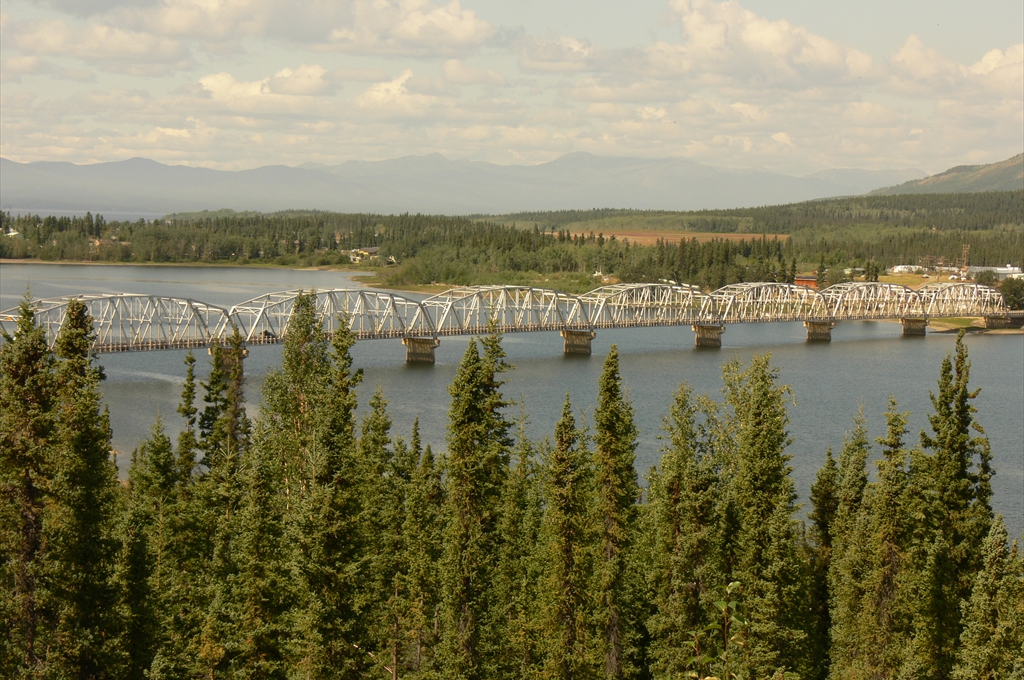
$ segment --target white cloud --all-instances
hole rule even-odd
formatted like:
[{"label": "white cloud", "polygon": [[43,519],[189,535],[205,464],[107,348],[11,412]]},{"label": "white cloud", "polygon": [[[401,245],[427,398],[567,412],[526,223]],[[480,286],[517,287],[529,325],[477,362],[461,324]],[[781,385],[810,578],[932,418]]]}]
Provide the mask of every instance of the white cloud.
[{"label": "white cloud", "polygon": [[518,62],[521,69],[534,72],[575,72],[591,70],[597,67],[599,59],[603,56],[603,50],[592,45],[588,42],[571,37],[562,36],[556,39],[551,38],[529,37],[518,43]]},{"label": "white cloud", "polygon": [[445,79],[452,83],[467,85],[476,84],[496,86],[504,86],[508,84],[507,79],[501,74],[493,70],[487,70],[468,66],[458,59],[446,60],[443,66],[443,71]]},{"label": "white cloud", "polygon": [[683,43],[677,44],[660,41],[642,51],[641,68],[646,67],[649,75],[685,78],[692,81],[711,83],[731,82],[754,84],[760,87],[799,87],[814,83],[836,83],[879,78],[882,72],[870,56],[862,52],[810,32],[785,20],[770,21],[732,1],[719,3],[708,0],[672,0],[669,4],[671,14],[681,24]]},{"label": "white cloud", "polygon": [[356,0],[352,6],[351,24],[335,28],[324,47],[350,53],[362,54],[437,56],[465,54],[477,48],[496,33],[496,29],[489,23],[479,18],[473,10],[463,9],[459,0],[453,0],[443,7],[425,0]]},{"label": "white cloud", "polygon": [[60,19],[28,22],[4,30],[12,37],[12,44],[23,54],[71,57],[102,65],[106,70],[134,75],[162,75],[184,67],[191,62],[187,47],[180,41],[95,23],[80,25],[72,25]]},{"label": "white cloud", "polygon": [[[613,47],[571,36],[572,26],[541,36],[494,25],[465,0],[293,0],[49,0],[45,11],[8,2],[0,14],[2,32],[0,148],[8,157],[107,160],[127,154],[222,167],[248,167],[269,163],[338,162],[351,158],[382,158],[435,151],[465,158],[520,162],[542,161],[573,150],[630,155],[681,155],[721,165],[762,166],[801,174],[828,166],[941,168],[965,160],[992,160],[1024,149],[1024,45],[999,46],[962,65],[913,35],[887,59],[879,59],[790,21],[765,19],[735,1],[671,0],[667,12],[679,28],[678,38]],[[53,85],[54,78],[98,83]]]}]

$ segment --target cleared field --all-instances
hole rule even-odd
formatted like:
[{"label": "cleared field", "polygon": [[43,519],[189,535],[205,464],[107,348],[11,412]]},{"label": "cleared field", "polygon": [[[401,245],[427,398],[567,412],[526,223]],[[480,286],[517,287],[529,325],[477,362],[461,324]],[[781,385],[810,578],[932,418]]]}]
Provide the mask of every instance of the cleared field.
[{"label": "cleared field", "polygon": [[[677,243],[684,239],[700,242],[706,242],[717,239],[733,241],[761,239],[762,234],[742,233],[683,232],[677,231],[631,230],[603,231],[604,238],[608,239],[614,235],[618,240],[628,239],[631,244],[646,245],[653,245],[660,239],[673,244]],[[776,238],[783,240],[789,239],[789,234],[766,234],[765,237],[770,240]],[[587,236],[591,233],[600,233],[596,231],[573,231],[573,235]]]}]

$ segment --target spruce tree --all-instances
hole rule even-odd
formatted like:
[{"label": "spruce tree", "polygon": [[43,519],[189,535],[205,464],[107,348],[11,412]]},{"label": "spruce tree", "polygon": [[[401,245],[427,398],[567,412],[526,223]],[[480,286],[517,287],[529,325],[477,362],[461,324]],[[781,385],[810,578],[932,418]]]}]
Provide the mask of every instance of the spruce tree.
[{"label": "spruce tree", "polygon": [[402,603],[404,597],[402,576],[407,570],[408,561],[403,550],[404,501],[412,471],[407,446],[400,440],[393,443],[390,434],[392,422],[382,390],[378,389],[370,400],[371,411],[364,420],[358,447],[358,459],[363,470],[361,484],[364,506],[360,522],[367,553],[363,582],[363,599],[367,602],[368,636],[368,650],[381,672],[386,670],[393,678],[399,675],[400,654],[405,630]]},{"label": "spruce tree", "polygon": [[[242,526],[237,517],[246,492],[269,494],[265,487],[272,482],[262,477],[272,471],[271,460],[249,467],[250,481],[260,485],[259,489],[247,489],[241,475],[241,465],[250,445],[250,426],[244,403],[244,345],[236,327],[226,347],[211,346],[211,371],[208,381],[204,383],[206,407],[199,418],[202,475],[195,488],[196,520],[207,529],[203,547],[201,610],[196,612],[196,638],[190,642],[197,673],[214,674],[247,653],[239,639],[241,620],[236,610],[244,598],[235,584],[240,552],[234,544],[235,532]],[[253,550],[257,550],[264,533],[257,532],[248,536]],[[250,508],[250,515],[266,509],[261,497]]]},{"label": "spruce tree", "polygon": [[904,443],[908,413],[899,411],[895,399],[890,398],[886,417],[887,435],[876,440],[882,448],[882,457],[876,461],[877,479],[867,487],[864,502],[866,517],[858,527],[863,536],[855,542],[854,549],[863,554],[859,588],[845,593],[860,593],[860,602],[838,597],[834,600],[834,613],[832,659],[835,677],[885,677],[898,674],[904,667],[912,574],[908,566],[908,543],[913,533],[912,526],[919,522],[911,511],[913,491],[908,490],[907,454]]},{"label": "spruce tree", "polygon": [[983,548],[983,567],[975,576],[970,599],[962,603],[963,615],[963,628],[955,667],[951,677],[955,680],[994,680],[998,678],[1019,677],[1024,668],[1024,584],[1018,556],[1009,551],[1007,532],[1000,516],[995,519]]},{"label": "spruce tree", "polygon": [[782,669],[809,674],[804,666],[808,622],[806,616],[804,572],[797,551],[796,528],[793,520],[795,493],[785,450],[789,443],[787,428],[789,420],[785,404],[788,387],[777,385],[777,370],[770,365],[770,355],[755,356],[747,368],[741,372],[737,363],[727,364],[724,370],[727,400],[734,413],[737,445],[735,475],[730,492],[737,516],[736,562],[732,578],[742,583],[747,613],[746,644],[744,649],[746,673],[757,676],[771,676]]},{"label": "spruce tree", "polygon": [[811,612],[813,617],[809,650],[816,656],[813,660],[814,678],[824,678],[828,676],[831,616],[828,581],[833,546],[832,527],[839,507],[839,469],[832,455],[832,449],[827,449],[825,464],[818,472],[810,492],[811,510],[808,516],[811,526],[807,549],[807,560],[811,585]]},{"label": "spruce tree", "polygon": [[567,680],[589,676],[587,652],[588,635],[587,608],[592,555],[590,548],[592,534],[589,511],[592,482],[589,457],[581,432],[577,429],[569,397],[567,393],[560,420],[556,423],[554,446],[547,451],[545,475],[545,506],[541,536],[541,607],[543,616],[545,677]]},{"label": "spruce tree", "polygon": [[158,650],[164,653],[157,674],[165,671],[167,650],[162,650],[162,631],[172,629],[176,603],[167,596],[177,591],[174,585],[181,570],[177,553],[178,514],[181,510],[179,499],[181,479],[180,471],[170,439],[166,435],[163,420],[158,417],[148,438],[133,452],[121,526],[122,547],[118,573],[124,594],[121,608],[130,676],[141,678],[149,674]]},{"label": "spruce tree", "polygon": [[974,575],[982,566],[982,545],[991,525],[991,457],[988,441],[974,417],[976,410],[972,403],[979,391],[969,388],[970,364],[962,330],[957,337],[954,357],[947,356],[942,363],[937,393],[930,395],[935,412],[928,416],[932,434],[921,432],[921,444],[928,453],[919,457],[918,468],[924,493],[919,496],[922,509],[934,530],[933,538],[925,537],[916,550],[916,562],[919,573],[919,608],[915,616],[913,664],[937,679],[949,677],[955,658],[955,651],[962,629],[960,603],[969,598]]},{"label": "spruce tree", "polygon": [[500,411],[506,404],[501,396],[499,374],[508,368],[503,359],[499,336],[493,334],[482,340],[486,353],[481,357],[476,340],[471,340],[448,392],[452,395],[448,421],[448,447],[444,462],[447,483],[444,518],[445,529],[444,550],[441,562],[442,621],[438,660],[445,676],[457,680],[482,677],[481,638],[489,633],[482,626],[487,621],[490,604],[489,583],[498,540],[496,532],[502,493],[508,472],[510,439],[508,422]]},{"label": "spruce tree", "polygon": [[598,404],[595,413],[594,461],[595,477],[594,513],[598,531],[593,593],[596,604],[594,615],[602,658],[603,675],[608,678],[623,678],[631,674],[628,656],[639,632],[629,628],[630,611],[626,585],[626,567],[635,527],[639,490],[634,464],[638,434],[633,419],[633,410],[623,393],[616,345],[612,345],[599,380]]},{"label": "spruce tree", "polygon": [[277,466],[275,493],[282,503],[282,540],[287,547],[281,556],[287,563],[290,591],[287,603],[287,664],[299,674],[315,677],[346,677],[367,665],[367,656],[362,647],[366,627],[359,613],[357,586],[364,541],[359,526],[363,487],[355,449],[355,389],[362,377],[361,371],[353,371],[350,350],[355,341],[346,319],[340,318],[333,338],[329,341],[317,314],[314,294],[305,292],[295,298],[284,344],[281,369],[271,372],[265,381],[254,446],[265,456],[273,456]]},{"label": "spruce tree", "polygon": [[44,516],[50,471],[50,442],[55,425],[54,402],[55,398],[54,356],[48,349],[45,329],[36,324],[34,312],[26,297],[20,304],[16,330],[12,336],[3,331],[3,343],[0,347],[0,483],[4,492],[0,495],[0,576],[3,593],[0,600],[0,618],[5,622],[0,650],[0,675],[13,678],[23,670],[38,669],[50,642],[43,614],[48,605],[42,592],[47,552],[43,542]]},{"label": "spruce tree", "polygon": [[542,516],[542,495],[540,474],[532,446],[522,433],[522,427],[515,465],[511,467],[503,488],[496,532],[498,538],[496,562],[490,585],[493,603],[488,612],[487,628],[492,633],[482,640],[483,670],[488,677],[531,677],[541,665],[540,653],[542,629],[538,615],[538,591],[543,572],[538,556]]},{"label": "spruce tree", "polygon": [[45,533],[50,559],[45,577],[50,603],[52,634],[46,662],[53,674],[80,677],[106,677],[117,674],[117,623],[113,615],[118,600],[113,577],[117,551],[115,528],[117,495],[117,470],[111,454],[109,418],[98,387],[104,376],[101,368],[93,363],[92,345],[95,338],[92,319],[83,301],[71,300],[67,305],[65,319],[55,344],[57,397],[51,464],[52,475],[48,481]]},{"label": "spruce tree", "polygon": [[652,669],[658,675],[682,674],[688,668],[687,659],[693,655],[692,631],[702,629],[712,621],[709,599],[714,599],[715,587],[725,579],[719,545],[720,519],[718,502],[721,492],[713,457],[698,442],[697,406],[687,385],[681,384],[677,390],[663,425],[669,444],[665,447],[658,467],[651,470],[649,498],[643,509],[646,544],[648,581],[651,592],[653,613],[646,625],[651,635],[650,650]]},{"label": "spruce tree", "polygon": [[[442,553],[443,532],[441,523],[444,504],[444,486],[430,446],[428,445],[421,455],[409,489],[403,533],[409,564],[404,591],[406,595],[406,617],[409,634],[409,645],[406,663],[408,675],[415,678],[429,677],[436,667],[434,660],[434,648],[437,643],[439,623],[439,583],[437,566]],[[419,450],[418,428],[416,426],[411,444],[414,452]]]}]

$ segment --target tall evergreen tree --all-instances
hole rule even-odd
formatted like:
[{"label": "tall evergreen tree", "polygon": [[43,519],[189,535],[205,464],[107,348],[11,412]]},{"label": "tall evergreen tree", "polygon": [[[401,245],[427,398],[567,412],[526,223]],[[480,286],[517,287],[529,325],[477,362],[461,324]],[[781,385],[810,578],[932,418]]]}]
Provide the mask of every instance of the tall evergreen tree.
[{"label": "tall evergreen tree", "polygon": [[916,562],[920,576],[918,600],[920,604],[915,620],[913,664],[935,678],[948,678],[955,661],[955,650],[962,630],[960,602],[969,599],[974,575],[982,567],[983,557],[981,548],[992,523],[991,496],[991,455],[988,440],[974,416],[976,410],[972,403],[980,391],[969,388],[970,363],[962,330],[957,337],[954,356],[947,356],[942,363],[937,393],[930,395],[935,412],[928,416],[932,434],[921,432],[921,442],[928,455],[918,456],[918,469],[923,493],[919,496],[921,507],[934,530],[934,536],[918,543]]},{"label": "tall evergreen tree", "polygon": [[681,674],[688,670],[687,661],[693,654],[691,631],[702,629],[711,622],[709,607],[716,587],[724,578],[720,547],[719,483],[713,457],[701,449],[696,420],[698,410],[689,387],[683,383],[677,390],[663,425],[669,444],[664,450],[659,466],[651,471],[649,497],[644,509],[644,527],[647,534],[647,566],[653,612],[647,625],[651,635],[650,652],[653,671],[658,675]]},{"label": "tall evergreen tree", "polygon": [[538,465],[534,458],[533,448],[523,434],[525,428],[520,426],[521,435],[515,463],[506,478],[502,495],[496,532],[498,537],[496,565],[491,578],[490,587],[493,604],[488,613],[487,627],[493,633],[482,640],[485,674],[491,677],[531,677],[540,667],[541,629],[538,619],[538,591],[543,572],[538,556],[542,516],[542,493]]},{"label": "tall evergreen tree", "polygon": [[1019,557],[1009,551],[1007,532],[1000,516],[995,519],[984,545],[983,567],[975,576],[970,599],[962,603],[964,625],[957,656],[957,663],[952,676],[955,680],[990,680],[1019,677],[1024,670],[1024,584]]},{"label": "tall evergreen tree", "polygon": [[[247,490],[246,483],[257,484],[249,492],[255,494],[270,494],[266,487],[271,481],[263,477],[273,471],[272,460],[263,460],[249,467],[250,480],[243,483],[240,466],[250,445],[250,424],[245,411],[244,390],[244,361],[246,350],[236,327],[226,347],[215,345],[211,348],[211,371],[208,381],[204,383],[206,407],[199,418],[200,446],[203,454],[200,464],[204,470],[195,490],[196,518],[207,531],[205,544],[202,548],[203,588],[198,612],[197,635],[190,645],[195,651],[195,665],[205,674],[213,674],[246,654],[248,648],[238,640],[241,622],[235,609],[243,599],[242,591],[234,586],[237,579],[237,560],[241,554],[233,543],[236,530],[247,527],[237,517]],[[246,537],[253,552],[261,548],[260,539],[274,532],[255,529]],[[266,509],[263,497],[255,495],[246,520]]]},{"label": "tall evergreen tree", "polygon": [[608,678],[622,678],[632,674],[628,658],[638,632],[629,628],[630,604],[626,595],[626,567],[635,527],[639,489],[634,464],[638,433],[633,420],[633,409],[623,393],[616,345],[612,345],[599,380],[598,404],[595,413],[594,461],[595,477],[595,520],[598,526],[597,553],[592,593],[596,603],[594,615],[602,657],[603,675]]},{"label": "tall evergreen tree", "polygon": [[281,368],[266,377],[253,447],[276,460],[278,478],[273,493],[282,497],[281,539],[287,547],[280,558],[286,560],[290,587],[285,654],[293,671],[309,677],[346,677],[366,666],[366,652],[361,649],[366,628],[359,612],[358,587],[364,538],[359,529],[360,497],[365,491],[355,449],[355,389],[362,377],[361,371],[353,371],[350,350],[355,341],[345,318],[339,319],[333,338],[329,341],[317,314],[315,294],[305,293],[296,296],[284,343]]},{"label": "tall evergreen tree", "polygon": [[777,370],[770,365],[770,355],[755,356],[747,368],[741,372],[737,363],[727,364],[724,371],[727,401],[733,410],[736,426],[737,460],[731,494],[737,512],[736,563],[732,578],[742,583],[747,613],[745,657],[746,673],[757,676],[771,676],[781,669],[809,674],[803,663],[808,623],[806,617],[804,571],[798,557],[795,524],[793,520],[795,493],[785,450],[789,443],[787,427],[789,420],[785,404],[788,387],[777,385]]},{"label": "tall evergreen tree", "polygon": [[810,493],[811,509],[808,518],[811,525],[807,551],[807,558],[810,582],[811,612],[813,617],[810,648],[816,657],[813,664],[815,678],[825,678],[828,674],[831,621],[828,578],[831,564],[833,543],[832,528],[839,506],[839,469],[829,448],[826,454],[826,462],[818,472]]},{"label": "tall evergreen tree", "polygon": [[75,677],[104,677],[116,674],[115,645],[117,622],[112,618],[118,600],[112,577],[117,551],[115,528],[117,494],[117,470],[111,455],[109,418],[98,387],[104,377],[102,368],[93,363],[92,344],[95,338],[92,319],[83,301],[71,300],[67,305],[65,319],[55,344],[57,393],[56,414],[45,526],[46,541],[51,558],[46,575],[46,588],[51,598],[52,634],[46,663],[54,674]]},{"label": "tall evergreen tree", "polygon": [[857,565],[856,572],[845,566],[845,574],[857,573],[858,584],[842,583],[843,587],[834,592],[832,601],[833,613],[831,664],[832,678],[891,677],[900,673],[904,667],[908,618],[909,573],[907,563],[908,540],[912,532],[907,527],[914,522],[908,495],[907,454],[904,443],[908,413],[899,411],[896,402],[891,396],[886,414],[887,434],[875,441],[882,447],[882,456],[877,462],[877,479],[865,489],[862,516],[854,527],[855,535],[848,541],[845,559]]},{"label": "tall evergreen tree", "polygon": [[441,563],[442,633],[438,657],[445,676],[457,680],[482,677],[481,637],[488,634],[481,626],[487,619],[490,606],[488,584],[497,547],[496,529],[502,493],[508,472],[510,443],[509,424],[500,410],[506,405],[501,395],[499,374],[508,368],[503,359],[499,336],[493,334],[482,340],[486,353],[481,357],[476,340],[471,340],[448,392],[452,395],[448,425],[448,449],[444,462],[447,484],[445,503],[445,529],[444,552]]},{"label": "tall evergreen tree", "polygon": [[12,678],[23,670],[38,669],[50,642],[43,613],[48,604],[42,591],[47,552],[44,542],[44,512],[50,472],[50,443],[55,424],[54,403],[55,399],[54,358],[48,348],[45,329],[36,324],[34,312],[26,296],[21,302],[16,330],[12,336],[3,331],[3,343],[0,347],[0,497],[0,576],[3,594],[0,600],[0,617],[4,622],[0,652],[0,674]]},{"label": "tall evergreen tree", "polygon": [[545,475],[546,504],[543,517],[541,562],[542,566],[541,602],[545,643],[545,677],[567,680],[589,676],[587,607],[592,555],[591,550],[590,495],[592,488],[590,460],[581,432],[577,429],[570,400],[567,393],[560,419],[556,425],[554,447],[547,451]]},{"label": "tall evergreen tree", "polygon": [[[865,508],[864,497],[868,479],[866,464],[870,448],[862,405],[854,419],[854,429],[845,439],[838,466],[837,505],[829,528],[831,536],[831,550],[828,579],[830,597],[838,631],[857,630],[861,625],[861,612],[865,595],[863,579],[868,567],[866,561],[870,559],[865,542],[870,539],[867,531],[868,513]],[[840,668],[848,667],[848,663],[838,663]],[[844,644],[841,635],[838,643],[841,648]]]},{"label": "tall evergreen tree", "polygon": [[146,677],[159,650],[165,654],[157,668],[158,674],[165,670],[167,650],[162,650],[162,632],[173,628],[172,619],[177,606],[166,596],[177,591],[174,586],[180,570],[177,552],[178,514],[180,510],[180,469],[162,419],[158,417],[148,438],[133,452],[121,529],[122,544],[119,574],[124,593],[121,611],[124,627],[130,677]]},{"label": "tall evergreen tree", "polygon": [[[422,453],[411,483],[406,505],[406,515],[403,531],[409,564],[404,591],[406,595],[406,618],[409,637],[406,664],[408,674],[415,678],[430,677],[435,669],[434,652],[439,630],[439,584],[437,566],[442,554],[443,531],[441,522],[444,504],[444,485],[429,444]],[[420,449],[417,423],[411,445],[414,452]]]}]

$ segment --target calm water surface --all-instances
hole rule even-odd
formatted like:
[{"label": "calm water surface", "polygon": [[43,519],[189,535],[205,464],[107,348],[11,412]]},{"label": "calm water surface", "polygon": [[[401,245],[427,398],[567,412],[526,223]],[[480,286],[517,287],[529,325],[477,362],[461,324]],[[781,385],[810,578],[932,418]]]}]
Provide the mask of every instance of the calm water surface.
[{"label": "calm water surface", "polygon": [[[872,438],[885,434],[883,413],[890,393],[911,413],[909,440],[915,441],[930,412],[929,391],[935,389],[941,360],[952,349],[955,335],[935,333],[922,338],[903,338],[898,322],[849,322],[836,326],[831,344],[806,344],[800,323],[729,325],[720,350],[695,350],[689,327],[599,331],[591,358],[563,358],[558,333],[510,334],[503,343],[515,368],[508,376],[504,394],[524,405],[530,438],[550,437],[567,390],[586,423],[591,423],[601,365],[610,345],[618,344],[625,386],[636,409],[641,438],[636,465],[641,474],[658,460],[660,425],[677,385],[686,380],[697,393],[720,394],[720,364],[734,356],[743,361],[769,351],[783,381],[792,387],[796,403],[790,406],[791,462],[799,493],[804,499],[829,446],[838,452],[859,403],[864,403]],[[190,297],[225,307],[264,293],[288,289],[356,286],[349,273],[269,269],[68,265],[0,264],[0,310],[15,306],[28,285],[36,298],[82,293],[129,292]],[[967,338],[972,363],[971,384],[983,388],[977,400],[978,418],[991,440],[997,475],[994,481],[996,510],[1004,515],[1012,535],[1019,536],[1024,528],[1024,335],[972,335]],[[359,392],[362,410],[376,388],[383,388],[395,423],[393,434],[407,437],[414,418],[419,416],[424,440],[443,449],[448,388],[469,339],[443,337],[435,366],[411,366],[404,364],[404,348],[398,340],[362,341],[352,350],[355,362],[367,373]],[[100,355],[108,377],[102,387],[111,412],[115,448],[127,455],[145,436],[158,412],[164,416],[172,433],[180,428],[175,411],[184,374],[182,351]],[[261,383],[267,371],[279,363],[280,347],[254,347],[246,364],[251,410],[255,416]]]}]

